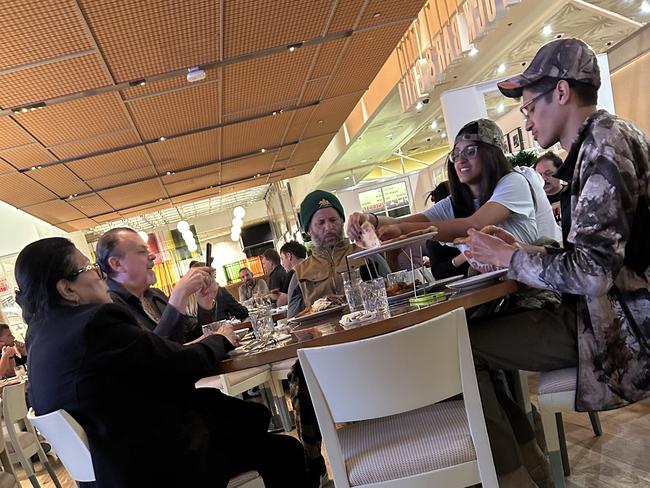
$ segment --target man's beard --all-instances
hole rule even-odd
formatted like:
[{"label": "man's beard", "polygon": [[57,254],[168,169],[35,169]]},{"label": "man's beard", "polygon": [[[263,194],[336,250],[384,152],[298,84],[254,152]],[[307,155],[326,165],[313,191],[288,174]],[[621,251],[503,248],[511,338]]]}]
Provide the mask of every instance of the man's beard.
[{"label": "man's beard", "polygon": [[335,247],[339,242],[343,241],[344,238],[343,229],[341,228],[339,233],[335,240],[333,238],[332,240],[324,239],[322,240],[319,238],[312,236],[312,240],[317,247],[325,248],[329,248],[331,249]]}]

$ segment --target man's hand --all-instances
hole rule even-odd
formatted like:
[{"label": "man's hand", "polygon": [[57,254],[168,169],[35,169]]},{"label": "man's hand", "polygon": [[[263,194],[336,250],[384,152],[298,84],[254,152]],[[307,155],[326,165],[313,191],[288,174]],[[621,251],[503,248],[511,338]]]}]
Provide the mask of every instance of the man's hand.
[{"label": "man's hand", "polygon": [[485,265],[492,265],[500,267],[508,267],[512,256],[518,248],[513,244],[509,244],[500,238],[469,228],[466,243],[470,249],[464,253],[467,258],[471,259],[475,259]]},{"label": "man's hand", "polygon": [[201,289],[195,293],[196,299],[198,304],[202,309],[207,310],[212,310],[215,304],[218,290],[218,284],[212,278],[212,283],[206,288]]},{"label": "man's hand", "polygon": [[3,346],[1,355],[3,359],[6,358],[11,358],[15,357],[15,351],[13,346]]},{"label": "man's hand", "polygon": [[370,218],[369,214],[359,212],[355,212],[348,216],[347,223],[347,232],[349,239],[353,241],[357,241],[361,236],[361,227],[365,221],[370,221],[372,225],[374,222]]},{"label": "man's hand", "polygon": [[[201,290],[207,289],[214,281],[213,274],[214,270],[209,267],[196,267],[190,269],[176,285],[173,290],[169,299],[169,304],[173,305],[180,313],[185,313],[189,296]],[[208,305],[208,309],[212,308]]]},{"label": "man's hand", "polygon": [[494,225],[488,225],[483,227],[480,232],[496,237],[502,240],[508,244],[515,245],[517,241],[513,234],[501,228]]},{"label": "man's hand", "polygon": [[27,352],[26,349],[25,344],[21,342],[16,340],[15,342],[14,340],[14,349],[16,353],[16,355],[23,358],[27,356]]},{"label": "man's hand", "polygon": [[218,330],[213,333],[223,335],[234,347],[238,346],[240,342],[240,338],[234,331],[232,325],[226,324],[221,326]]},{"label": "man's hand", "polygon": [[395,224],[390,224],[388,225],[384,225],[377,229],[377,235],[382,242],[383,245],[386,241],[390,241],[402,237],[402,231],[399,225]]}]

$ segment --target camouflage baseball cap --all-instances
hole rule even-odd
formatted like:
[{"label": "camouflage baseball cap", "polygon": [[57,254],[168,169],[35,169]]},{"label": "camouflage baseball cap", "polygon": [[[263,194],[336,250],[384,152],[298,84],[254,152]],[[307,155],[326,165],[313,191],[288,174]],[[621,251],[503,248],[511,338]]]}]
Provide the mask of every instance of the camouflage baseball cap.
[{"label": "camouflage baseball cap", "polygon": [[462,127],[455,139],[454,146],[462,140],[480,142],[498,147],[499,149],[503,150],[503,133],[496,123],[491,120],[482,118],[470,122]]},{"label": "camouflage baseball cap", "polygon": [[498,83],[498,87],[504,96],[511,98],[518,98],[522,96],[523,88],[545,77],[572,80],[592,85],[599,89],[601,82],[600,73],[595,53],[586,43],[579,39],[573,38],[553,40],[541,47],[525,71],[518,75]]}]

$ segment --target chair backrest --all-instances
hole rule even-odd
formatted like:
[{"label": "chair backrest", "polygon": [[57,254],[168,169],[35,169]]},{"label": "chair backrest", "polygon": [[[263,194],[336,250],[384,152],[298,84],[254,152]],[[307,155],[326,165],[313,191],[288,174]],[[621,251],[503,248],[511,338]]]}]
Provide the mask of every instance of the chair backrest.
[{"label": "chair backrest", "polygon": [[365,420],[402,413],[433,404],[462,392],[470,431],[477,455],[478,467],[484,486],[498,486],[479,394],[464,309],[460,308],[415,326],[380,336],[350,343],[298,350],[298,355],[327,450],[335,480],[347,480],[343,454],[336,430],[336,423]]},{"label": "chair backrest", "polygon": [[70,474],[77,482],[96,481],[87,437],[84,430],[72,416],[64,410],[58,410],[38,417],[31,410],[27,417],[32,423],[51,444],[57,452],[63,463]]},{"label": "chair backrest", "polygon": [[25,395],[25,384],[22,382],[17,384],[5,386],[2,391],[2,406],[3,416],[7,424],[14,424],[24,419],[27,415],[27,407]]},{"label": "chair backrest", "polygon": [[311,396],[323,396],[335,422],[348,422],[383,417],[412,410],[436,403],[462,392],[461,366],[474,372],[472,357],[468,345],[462,358],[459,353],[459,341],[462,335],[467,339],[467,330],[464,311],[459,309],[452,312],[411,327],[381,336],[344,344],[298,350],[298,355],[306,377],[312,376],[312,381],[307,381]]}]

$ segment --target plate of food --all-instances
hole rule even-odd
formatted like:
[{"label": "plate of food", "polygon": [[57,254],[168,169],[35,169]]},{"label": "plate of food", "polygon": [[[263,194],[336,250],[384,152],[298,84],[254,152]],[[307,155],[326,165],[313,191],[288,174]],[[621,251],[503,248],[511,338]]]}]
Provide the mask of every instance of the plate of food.
[{"label": "plate of food", "polygon": [[508,269],[501,269],[469,277],[446,285],[449,288],[455,290],[469,290],[497,280],[507,273]]},{"label": "plate of food", "polygon": [[352,328],[367,322],[375,318],[377,314],[376,312],[370,311],[360,310],[362,311],[355,311],[342,316],[339,322],[341,326],[345,329]]},{"label": "plate of food", "polygon": [[339,312],[347,306],[344,297],[334,296],[327,296],[329,297],[324,297],[317,300],[309,307],[302,311],[297,315],[289,320],[290,322],[299,323],[325,316],[335,312]]}]

